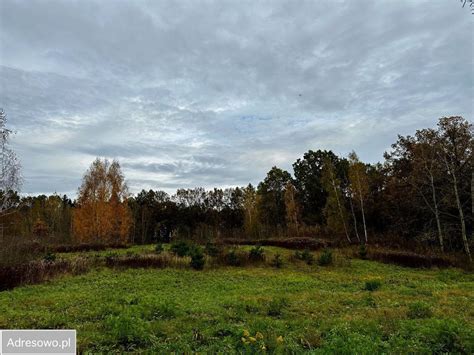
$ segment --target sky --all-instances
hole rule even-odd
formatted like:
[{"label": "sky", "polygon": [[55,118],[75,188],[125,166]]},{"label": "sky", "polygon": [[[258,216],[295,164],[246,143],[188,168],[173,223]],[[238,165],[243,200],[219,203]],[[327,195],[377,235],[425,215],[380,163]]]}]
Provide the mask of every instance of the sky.
[{"label": "sky", "polygon": [[0,5],[0,105],[7,113],[9,126],[17,133],[12,137],[12,144],[22,162],[24,181],[23,194],[54,193],[74,195],[86,170],[95,157],[118,158],[132,193],[151,188],[173,192],[176,188],[241,186],[261,181],[273,165],[292,171],[292,163],[308,150],[329,149],[342,156],[354,149],[365,162],[383,161],[383,154],[397,138],[397,134],[412,134],[417,129],[435,126],[438,117],[457,115],[473,120],[474,14],[458,0],[316,1],[104,1],[1,0]]}]

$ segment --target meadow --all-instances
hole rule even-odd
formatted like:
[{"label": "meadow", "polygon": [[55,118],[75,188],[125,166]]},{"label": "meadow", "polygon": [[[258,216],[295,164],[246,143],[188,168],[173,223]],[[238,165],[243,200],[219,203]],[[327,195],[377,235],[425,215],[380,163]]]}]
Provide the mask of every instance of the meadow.
[{"label": "meadow", "polygon": [[[239,267],[207,264],[201,272],[187,267],[188,258],[177,258],[184,263],[164,268],[139,268],[108,267],[98,262],[85,274],[59,276],[41,284],[24,286],[0,292],[0,328],[69,328],[77,330],[78,348],[83,353],[161,352],[181,352],[310,353],[474,353],[474,274],[454,268],[435,269],[414,269],[353,258],[335,250],[333,263],[323,266],[316,263],[307,263],[294,257],[294,251],[273,247],[264,247],[265,261]],[[57,259],[83,258],[97,260],[153,254],[154,245],[107,251],[58,254]],[[272,264],[275,254],[281,255],[282,264]],[[251,247],[239,247],[239,253],[247,253]],[[316,261],[320,253],[314,253]]]}]

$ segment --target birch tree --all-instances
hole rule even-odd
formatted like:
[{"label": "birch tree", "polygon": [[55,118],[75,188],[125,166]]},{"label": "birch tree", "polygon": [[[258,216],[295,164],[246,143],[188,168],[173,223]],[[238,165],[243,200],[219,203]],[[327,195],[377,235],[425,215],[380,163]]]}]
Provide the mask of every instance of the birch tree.
[{"label": "birch tree", "polygon": [[17,156],[11,147],[9,142],[12,131],[7,128],[7,117],[3,109],[0,109],[0,216],[8,213],[13,208],[17,206],[17,200],[12,199],[12,195],[20,189],[22,181],[21,172],[21,166]]},{"label": "birch tree", "polygon": [[343,199],[340,180],[336,177],[334,163],[328,158],[324,160],[322,176],[322,184],[328,195],[323,212],[326,218],[326,222],[329,228],[334,231],[339,231],[343,230],[348,241],[351,242],[347,226],[347,212],[343,203]]},{"label": "birch tree", "polygon": [[472,261],[467,234],[466,221],[463,207],[465,202],[461,200],[461,191],[462,186],[467,186],[467,181],[472,178],[473,141],[473,126],[463,118],[459,116],[444,117],[439,120],[438,126],[439,134],[441,138],[441,151],[439,155],[446,167],[448,177],[451,181],[452,190],[454,194],[454,200],[458,213],[461,232],[461,236],[465,252],[471,262]]},{"label": "birch tree", "polygon": [[353,194],[352,198],[353,198],[359,202],[361,211],[363,228],[364,230],[364,238],[366,244],[368,242],[367,227],[366,222],[364,205],[364,201],[369,191],[368,178],[366,169],[365,165],[359,159],[356,153],[353,151],[348,155],[349,163],[349,179],[351,187]]},{"label": "birch tree", "polygon": [[296,200],[296,189],[292,183],[288,180],[285,190],[285,194],[284,196],[285,200],[286,220],[286,224],[290,235],[293,234],[298,235],[299,231],[299,208],[298,204]]}]

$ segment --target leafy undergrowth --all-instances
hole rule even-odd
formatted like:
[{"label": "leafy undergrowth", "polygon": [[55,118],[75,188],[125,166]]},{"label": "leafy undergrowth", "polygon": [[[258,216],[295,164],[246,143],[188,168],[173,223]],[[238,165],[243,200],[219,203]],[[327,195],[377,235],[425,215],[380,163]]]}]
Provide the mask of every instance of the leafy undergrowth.
[{"label": "leafy undergrowth", "polygon": [[[260,266],[208,268],[202,271],[169,268],[163,269],[146,268],[113,269],[102,267],[84,275],[63,277],[40,285],[20,287],[10,291],[0,292],[0,328],[77,328],[79,350],[85,352],[117,353],[146,351],[156,353],[199,351],[203,352],[248,353],[271,352],[356,353],[474,353],[474,275],[455,269],[435,270],[410,269],[363,260],[352,260],[347,263],[337,263],[327,266],[287,263],[281,268]],[[290,251],[265,248],[267,252],[279,253],[287,261]],[[367,289],[367,284],[379,286]]]}]

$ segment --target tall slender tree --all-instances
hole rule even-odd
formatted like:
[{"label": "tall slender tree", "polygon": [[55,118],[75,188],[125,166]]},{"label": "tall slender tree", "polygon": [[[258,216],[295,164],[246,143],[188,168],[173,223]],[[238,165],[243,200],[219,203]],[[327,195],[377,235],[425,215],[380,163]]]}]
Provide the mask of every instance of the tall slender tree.
[{"label": "tall slender tree", "polygon": [[365,165],[359,159],[356,153],[353,151],[348,155],[349,161],[349,178],[352,191],[354,195],[352,197],[358,200],[361,210],[362,220],[364,232],[364,239],[366,244],[368,242],[367,227],[365,214],[364,201],[368,193],[369,187],[368,182],[368,178],[366,169]]}]

